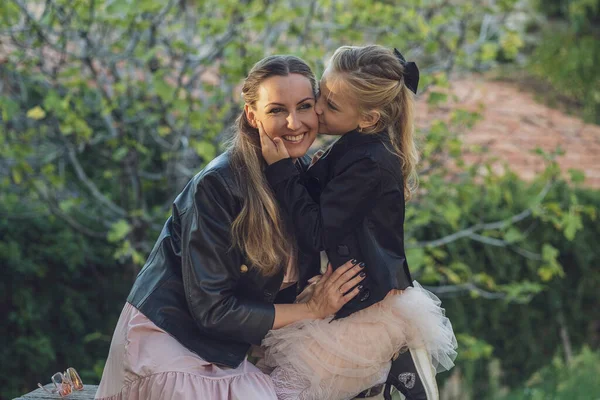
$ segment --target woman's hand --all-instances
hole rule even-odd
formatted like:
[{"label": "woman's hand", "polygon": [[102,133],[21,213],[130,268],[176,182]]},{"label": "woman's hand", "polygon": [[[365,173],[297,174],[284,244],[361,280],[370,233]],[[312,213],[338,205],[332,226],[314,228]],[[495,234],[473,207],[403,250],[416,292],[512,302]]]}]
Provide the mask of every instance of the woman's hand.
[{"label": "woman's hand", "polygon": [[261,121],[257,121],[257,127],[259,132],[262,154],[264,158],[268,165],[270,165],[285,158],[290,158],[288,151],[280,137],[276,137],[272,139],[265,131]]},{"label": "woman's hand", "polygon": [[311,314],[317,319],[321,319],[336,313],[350,300],[360,293],[361,288],[360,283],[366,276],[363,263],[358,264],[355,260],[347,262],[333,272],[331,264],[328,264],[327,270],[320,280],[315,285],[314,292],[307,305]]}]

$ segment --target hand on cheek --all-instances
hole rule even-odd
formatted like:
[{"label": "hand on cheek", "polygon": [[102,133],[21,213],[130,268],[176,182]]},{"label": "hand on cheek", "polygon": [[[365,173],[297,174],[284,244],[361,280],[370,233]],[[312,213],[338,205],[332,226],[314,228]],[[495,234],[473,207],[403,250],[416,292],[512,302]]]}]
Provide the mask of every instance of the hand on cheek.
[{"label": "hand on cheek", "polygon": [[257,127],[259,132],[262,154],[264,158],[268,165],[270,165],[285,158],[290,158],[289,154],[282,139],[279,137],[272,138],[265,132],[264,127],[260,121],[256,121]]}]

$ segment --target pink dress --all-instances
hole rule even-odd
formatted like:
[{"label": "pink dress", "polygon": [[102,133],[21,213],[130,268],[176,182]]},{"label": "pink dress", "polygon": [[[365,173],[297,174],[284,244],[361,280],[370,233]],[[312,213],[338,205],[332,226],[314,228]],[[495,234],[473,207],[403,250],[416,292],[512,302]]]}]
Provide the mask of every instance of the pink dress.
[{"label": "pink dress", "polygon": [[[277,399],[271,378],[256,367],[246,359],[236,368],[222,368],[206,361],[182,345],[165,331],[157,326],[131,304],[126,303],[118,321],[112,340],[109,353],[98,390],[95,398],[106,400],[156,400],[161,399],[184,400],[190,399],[273,400]],[[281,289],[291,286],[298,280],[298,272],[291,259],[286,268]]]},{"label": "pink dress", "polygon": [[175,400],[200,399],[226,399],[273,400],[277,399],[271,379],[245,359],[238,368],[222,368],[206,361],[186,348],[166,332],[157,326],[131,304],[126,303],[117,324],[100,384],[95,398],[109,400],[148,400],[171,399]]}]

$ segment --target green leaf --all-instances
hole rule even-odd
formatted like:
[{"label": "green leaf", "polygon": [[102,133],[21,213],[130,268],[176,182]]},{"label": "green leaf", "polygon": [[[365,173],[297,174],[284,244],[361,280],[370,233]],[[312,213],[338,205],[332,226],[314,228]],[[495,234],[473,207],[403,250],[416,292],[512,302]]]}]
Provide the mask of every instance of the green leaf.
[{"label": "green leaf", "polygon": [[19,111],[19,104],[8,97],[3,97],[3,95],[0,99],[0,109],[2,112],[1,117],[2,115],[2,120],[6,122],[12,120],[13,117],[16,116]]},{"label": "green leaf", "polygon": [[214,144],[208,141],[200,141],[198,142],[193,142],[192,145],[197,154],[205,160],[207,161],[213,159],[216,155],[216,148]]},{"label": "green leaf", "polygon": [[459,357],[462,359],[474,361],[477,360],[490,358],[493,352],[493,346],[483,340],[479,339],[467,334],[457,334],[456,337],[460,348]]},{"label": "green leaf", "polygon": [[429,95],[428,100],[428,104],[431,106],[438,106],[441,104],[446,102],[449,96],[445,93],[438,92],[432,91]]},{"label": "green leaf", "polygon": [[500,45],[503,51],[505,57],[510,60],[514,59],[523,45],[523,42],[519,34],[515,32],[507,32],[501,40]]},{"label": "green leaf", "polygon": [[459,275],[455,272],[448,268],[444,267],[440,267],[439,270],[443,275],[445,275],[450,283],[455,285],[461,283],[461,279]]},{"label": "green leaf", "polygon": [[583,183],[585,179],[585,174],[583,171],[575,169],[569,169],[568,171],[570,175],[570,178],[573,183],[578,184]]},{"label": "green leaf", "polygon": [[127,147],[121,146],[123,147],[120,147],[114,152],[112,157],[113,159],[114,160],[118,162],[122,161],[128,153],[129,149]]},{"label": "green leaf", "polygon": [[170,127],[166,126],[159,126],[158,128],[158,132],[159,136],[164,137],[168,136],[171,132],[172,132]]},{"label": "green leaf", "polygon": [[543,282],[547,282],[551,280],[556,276],[560,277],[564,277],[564,271],[562,267],[557,260],[559,253],[557,249],[552,246],[548,244],[544,244],[542,248],[542,258],[544,263],[538,270],[538,274]]},{"label": "green leaf", "polygon": [[126,17],[131,9],[131,5],[129,1],[125,0],[109,0],[107,3],[106,11],[109,15],[112,14],[121,17]]},{"label": "green leaf", "polygon": [[462,212],[460,208],[453,202],[447,202],[445,207],[442,211],[444,217],[447,222],[454,228],[458,228],[458,223],[461,218]]},{"label": "green leaf", "polygon": [[18,185],[22,183],[22,177],[23,179],[21,172],[18,168],[14,168],[11,170],[13,181]]},{"label": "green leaf", "polygon": [[149,12],[151,13],[155,12],[160,11],[163,6],[164,6],[163,2],[155,1],[157,0],[139,0],[137,5],[136,8],[139,12]]},{"label": "green leaf", "polygon": [[515,282],[499,286],[498,289],[506,293],[507,294],[506,301],[512,302],[523,303],[521,304],[528,303],[533,297],[533,296],[543,291],[545,287],[541,284],[527,280],[519,282]]},{"label": "green leaf", "polygon": [[59,204],[59,208],[64,212],[68,213],[73,207],[77,205],[78,201],[78,199],[74,198],[70,198],[72,199],[67,199],[60,202]]},{"label": "green leaf", "polygon": [[40,120],[46,117],[46,113],[40,106],[36,106],[28,111],[26,115],[27,115],[27,117],[32,119],[35,120]]},{"label": "green leaf", "polygon": [[101,340],[104,341],[109,341],[109,343],[111,339],[109,336],[98,331],[96,331],[85,335],[82,339],[83,343],[89,343],[95,341]]},{"label": "green leaf", "polygon": [[583,228],[583,224],[582,220],[581,215],[569,212],[563,215],[563,220],[564,234],[566,238],[570,241],[574,239],[577,232],[578,231]]},{"label": "green leaf", "polygon": [[524,237],[520,230],[514,227],[510,227],[504,235],[504,240],[509,243],[515,243],[521,241]]},{"label": "green leaf", "polygon": [[542,257],[544,261],[549,262],[555,262],[558,255],[559,255],[559,251],[554,247],[553,246],[548,244],[544,244],[543,246],[542,253]]},{"label": "green leaf", "polygon": [[492,61],[496,58],[498,51],[498,45],[495,43],[487,42],[489,43],[484,43],[481,48],[481,52],[480,55],[481,61],[486,62]]},{"label": "green leaf", "polygon": [[108,233],[107,237],[108,241],[113,243],[121,240],[125,238],[131,231],[131,227],[127,221],[122,219],[112,225]]},{"label": "green leaf", "polygon": [[167,102],[171,100],[174,90],[174,88],[167,83],[161,76],[155,75],[153,81],[154,89],[156,93],[163,101]]},{"label": "green leaf", "polygon": [[411,272],[415,272],[418,271],[425,266],[426,258],[424,249],[420,248],[409,248],[406,252],[407,261],[409,262]]}]

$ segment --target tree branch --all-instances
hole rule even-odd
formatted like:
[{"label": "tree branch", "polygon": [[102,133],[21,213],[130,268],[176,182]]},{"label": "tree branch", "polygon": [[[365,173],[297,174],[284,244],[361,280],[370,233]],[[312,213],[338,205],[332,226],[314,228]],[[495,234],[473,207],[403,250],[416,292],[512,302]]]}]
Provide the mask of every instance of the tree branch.
[{"label": "tree branch", "polygon": [[538,261],[542,260],[542,255],[538,254],[514,245],[513,244],[503,240],[487,237],[476,234],[470,234],[469,238],[482,243],[498,247],[503,247],[508,248],[513,251],[520,255],[532,260]]},{"label": "tree branch", "polygon": [[493,299],[491,300],[503,299],[507,297],[507,295],[503,293],[499,293],[489,292],[482,289],[476,286],[472,283],[465,283],[463,284],[454,285],[434,286],[422,286],[426,289],[434,293],[434,294],[442,296],[447,295],[458,295],[464,292],[475,292],[482,297],[486,299]]},{"label": "tree branch", "polygon": [[96,200],[98,201],[120,217],[124,217],[127,216],[127,212],[123,209],[114,203],[101,193],[94,183],[89,179],[78,160],[74,149],[70,143],[66,142],[65,143],[67,150],[67,154],[72,165],[75,170],[77,176],[80,180],[88,189]]},{"label": "tree branch", "polygon": [[446,236],[437,240],[422,242],[417,242],[413,244],[407,244],[407,248],[438,247],[446,245],[462,238],[469,237],[479,231],[501,229],[521,221],[532,215],[534,207],[540,203],[545,197],[554,183],[552,180],[544,188],[537,197],[533,205],[529,208],[516,215],[504,220],[489,223],[477,224],[473,226]]},{"label": "tree branch", "polygon": [[50,212],[58,217],[64,221],[72,228],[80,233],[93,238],[101,239],[106,240],[107,238],[105,232],[98,232],[88,228],[78,222],[69,215],[65,213],[57,206],[54,203],[47,195],[44,190],[37,185],[33,185],[35,190],[48,206]]}]

